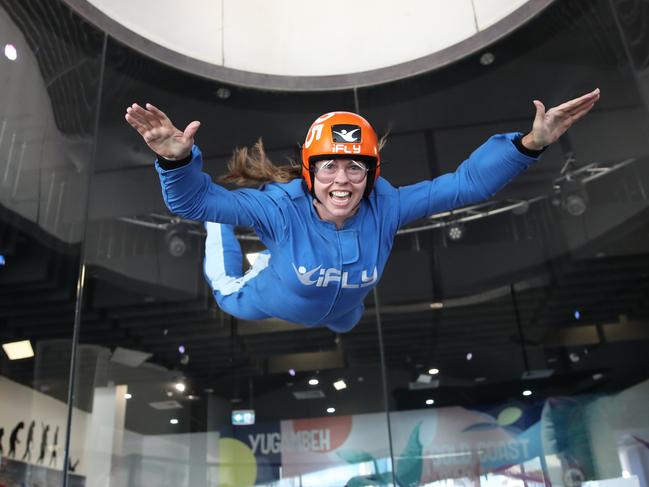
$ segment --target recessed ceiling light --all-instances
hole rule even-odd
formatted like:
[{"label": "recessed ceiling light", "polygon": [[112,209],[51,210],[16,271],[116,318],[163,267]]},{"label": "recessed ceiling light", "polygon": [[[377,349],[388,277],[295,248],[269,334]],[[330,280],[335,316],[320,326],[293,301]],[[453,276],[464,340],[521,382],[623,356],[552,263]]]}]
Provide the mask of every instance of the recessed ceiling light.
[{"label": "recessed ceiling light", "polygon": [[186,349],[185,349],[184,345],[180,345],[178,348],[178,352],[181,354],[184,354]]},{"label": "recessed ceiling light", "polygon": [[296,375],[296,373],[295,369],[291,368],[288,372],[291,377],[292,375],[292,377]]},{"label": "recessed ceiling light", "polygon": [[309,385],[314,386],[319,384],[319,383],[318,379],[314,378],[313,378],[308,381],[308,383]]},{"label": "recessed ceiling light", "polygon": [[130,393],[125,393],[124,396],[125,399],[130,399],[132,398],[132,394]]},{"label": "recessed ceiling light", "polygon": [[524,390],[522,393],[522,395],[528,397],[526,396],[530,396],[532,395],[532,391],[530,390]]},{"label": "recessed ceiling light", "polygon": [[334,413],[336,411],[335,408],[331,407],[330,407],[326,409],[326,412],[330,414]]},{"label": "recessed ceiling light", "polygon": [[170,419],[170,424],[173,424],[174,425],[179,423],[179,420],[177,418],[174,418]]},{"label": "recessed ceiling light", "polygon": [[341,379],[333,383],[334,388],[337,390],[341,390],[346,388],[347,386],[344,380]]},{"label": "recessed ceiling light", "polygon": [[424,402],[428,405],[433,405],[435,401],[432,399],[428,399]]},{"label": "recessed ceiling light", "polygon": [[17,59],[17,50],[13,44],[6,44],[4,50],[5,55],[9,60],[14,61]]},{"label": "recessed ceiling light", "polygon": [[435,368],[432,368],[427,372],[431,375],[435,375],[439,374],[439,369]]},{"label": "recessed ceiling light", "polygon": [[16,360],[33,357],[34,355],[33,349],[29,340],[23,340],[21,341],[11,342],[3,344],[2,346],[5,352],[10,360]]},{"label": "recessed ceiling light", "polygon": [[466,354],[466,360],[468,361],[472,360],[473,356],[474,355],[470,352]]},{"label": "recessed ceiling light", "polygon": [[180,392],[184,392],[186,388],[186,385],[182,382],[177,382],[174,386],[176,390]]}]

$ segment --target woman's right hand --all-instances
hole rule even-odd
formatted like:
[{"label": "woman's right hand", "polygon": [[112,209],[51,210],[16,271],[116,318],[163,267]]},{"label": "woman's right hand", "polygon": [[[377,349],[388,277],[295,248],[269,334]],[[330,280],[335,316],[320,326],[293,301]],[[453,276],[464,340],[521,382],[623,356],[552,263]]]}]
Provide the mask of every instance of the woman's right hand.
[{"label": "woman's right hand", "polygon": [[157,154],[168,160],[181,160],[190,155],[196,133],[200,126],[200,122],[193,121],[182,131],[175,127],[165,113],[149,103],[144,108],[135,103],[127,108],[125,118],[128,123],[137,130],[149,147]]}]

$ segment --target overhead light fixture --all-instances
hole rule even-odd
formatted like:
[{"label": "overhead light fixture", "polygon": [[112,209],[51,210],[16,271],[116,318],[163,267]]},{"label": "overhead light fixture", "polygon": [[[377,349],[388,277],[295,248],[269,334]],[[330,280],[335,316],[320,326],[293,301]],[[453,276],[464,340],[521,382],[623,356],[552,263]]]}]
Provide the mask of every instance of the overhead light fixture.
[{"label": "overhead light fixture", "polygon": [[333,407],[330,407],[326,409],[326,412],[330,414],[332,414],[337,410]]},{"label": "overhead light fixture", "polygon": [[132,394],[130,393],[125,393],[124,396],[125,400],[126,398],[127,400],[132,398]]},{"label": "overhead light fixture", "polygon": [[435,401],[432,399],[428,399],[425,401],[426,405],[433,405]]},{"label": "overhead light fixture", "polygon": [[4,53],[7,59],[14,61],[17,59],[17,51],[16,47],[12,44],[6,44],[4,49]]},{"label": "overhead light fixture", "polygon": [[468,361],[472,360],[473,356],[474,355],[470,352],[466,354],[466,360]]},{"label": "overhead light fixture", "polygon": [[28,358],[33,357],[34,355],[33,349],[29,340],[23,340],[21,341],[11,342],[3,344],[2,346],[5,352],[10,360],[16,360]]},{"label": "overhead light fixture", "polygon": [[189,233],[189,228],[187,224],[181,222],[179,223],[172,223],[168,225],[165,234],[165,240],[167,245],[167,249],[170,255],[174,257],[182,257],[190,250]]},{"label": "overhead light fixture", "polygon": [[495,55],[491,52],[484,52],[480,57],[480,64],[484,66],[487,66],[492,64],[495,60]]},{"label": "overhead light fixture", "polygon": [[227,99],[231,96],[231,92],[229,88],[222,86],[217,89],[215,93],[216,93],[217,97],[221,99]]},{"label": "overhead light fixture", "polygon": [[171,418],[169,422],[171,423],[169,424],[175,425],[179,423],[179,420],[176,418]]},{"label": "overhead light fixture", "polygon": [[560,206],[566,212],[572,216],[580,216],[586,212],[589,200],[588,194],[583,181],[572,178],[569,178],[554,186],[555,194],[552,201],[555,206]]},{"label": "overhead light fixture", "polygon": [[532,395],[532,391],[530,390],[524,390],[522,393],[522,395],[527,397]]},{"label": "overhead light fixture", "polygon": [[6,263],[6,261],[4,255],[0,254],[0,266],[4,266]]},{"label": "overhead light fixture", "polygon": [[178,352],[181,354],[184,354],[186,349],[185,349],[184,345],[180,345],[178,348]]},{"label": "overhead light fixture", "polygon": [[592,375],[592,379],[595,381],[601,380],[604,376],[604,374],[602,373],[595,373]]},{"label": "overhead light fixture", "polygon": [[295,369],[291,368],[288,372],[290,376],[294,377],[296,374],[296,373]]},{"label": "overhead light fixture", "polygon": [[574,315],[575,319],[578,320],[580,319],[581,315],[579,310],[575,310]]},{"label": "overhead light fixture", "polygon": [[521,201],[514,207],[511,210],[513,214],[518,216],[526,214],[529,210],[531,204],[527,201]]},{"label": "overhead light fixture", "polygon": [[441,302],[434,302],[429,305],[430,309],[442,309],[444,306],[445,305]]},{"label": "overhead light fixture", "polygon": [[435,368],[432,368],[427,372],[431,375],[435,375],[439,374],[439,369]]},{"label": "overhead light fixture", "polygon": [[180,392],[184,392],[186,389],[186,385],[182,382],[177,382],[174,386],[176,390]]},{"label": "overhead light fixture", "polygon": [[432,379],[432,378],[430,375],[426,374],[419,374],[416,380],[417,383],[427,384],[431,383]]},{"label": "overhead light fixture", "polygon": [[463,224],[458,223],[452,223],[446,228],[446,233],[449,239],[453,241],[458,241],[462,239],[465,233],[465,229]]},{"label": "overhead light fixture", "polygon": [[318,385],[319,383],[318,379],[314,378],[313,378],[308,381],[308,383],[309,385],[314,386]]},{"label": "overhead light fixture", "polygon": [[346,388],[347,386],[344,380],[341,379],[333,383],[334,388],[337,390],[341,390]]}]

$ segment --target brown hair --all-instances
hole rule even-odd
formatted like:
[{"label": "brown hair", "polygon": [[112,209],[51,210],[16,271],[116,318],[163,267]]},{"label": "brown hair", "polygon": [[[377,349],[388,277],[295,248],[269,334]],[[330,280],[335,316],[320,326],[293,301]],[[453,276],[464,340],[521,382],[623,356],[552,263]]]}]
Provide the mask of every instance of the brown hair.
[{"label": "brown hair", "polygon": [[[233,155],[228,164],[228,172],[219,178],[220,182],[233,184],[237,186],[248,187],[258,187],[263,184],[272,182],[283,183],[302,177],[302,167],[293,160],[289,158],[289,164],[278,166],[273,163],[266,155],[261,137],[251,148],[235,148]],[[383,148],[387,140],[388,132],[379,139],[379,149]]]},{"label": "brown hair", "polygon": [[297,178],[301,178],[301,167],[293,161],[289,159],[289,164],[280,166],[275,165],[266,155],[263,144],[261,137],[250,150],[247,147],[235,149],[232,157],[228,163],[228,172],[219,178],[220,182],[231,183],[237,186],[257,187],[263,184],[272,182],[285,183]]}]

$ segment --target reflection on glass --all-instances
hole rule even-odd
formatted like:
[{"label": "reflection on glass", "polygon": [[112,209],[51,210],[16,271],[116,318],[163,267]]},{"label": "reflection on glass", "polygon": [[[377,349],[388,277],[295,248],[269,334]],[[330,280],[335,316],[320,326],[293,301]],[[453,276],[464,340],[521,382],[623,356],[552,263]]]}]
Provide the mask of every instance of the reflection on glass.
[{"label": "reflection on glass", "polygon": [[[1,0],[2,56],[0,61],[5,93],[0,103],[0,484],[61,485],[67,432],[70,436],[68,485],[155,486],[489,486],[647,487],[649,454],[649,385],[646,363],[649,275],[647,214],[649,177],[644,43],[633,44],[634,33],[648,19],[645,7],[624,11],[620,3],[557,2],[519,32],[493,46],[494,62],[485,67],[475,58],[397,85],[333,93],[264,93],[230,86],[230,97],[220,99],[212,83],[157,64],[111,41],[108,46],[100,110],[96,101],[103,35],[57,2]],[[528,98],[563,99],[593,82],[602,87],[602,106],[544,155],[542,162],[509,186],[492,207],[471,209],[459,232],[437,227],[395,237],[393,253],[379,290],[384,355],[380,357],[374,299],[368,299],[361,323],[349,334],[299,327],[277,320],[239,321],[218,309],[202,276],[204,232],[200,223],[181,221],[165,212],[151,158],[122,119],[124,106],[135,101],[155,101],[182,119],[201,117],[206,170],[214,177],[223,173],[233,147],[250,145],[261,134],[275,162],[291,155],[305,124],[328,109],[358,109],[379,127],[393,125],[383,156],[386,177],[402,185],[451,171],[484,136],[529,122],[519,105]],[[86,272],[71,423],[67,421],[72,341],[82,245]],[[240,240],[251,266],[261,249],[255,240]],[[9,345],[27,342],[33,351],[17,352]],[[99,111],[99,132],[94,134],[94,118]],[[92,175],[89,156],[97,154]],[[382,359],[388,384],[384,391]]]},{"label": "reflection on glass", "polygon": [[3,346],[0,352],[0,485],[61,485],[68,471],[68,485],[85,485],[88,470],[79,452],[66,456],[66,436],[72,428],[79,435],[85,434],[81,423],[68,424],[70,372],[73,332],[87,200],[88,179],[94,136],[93,130],[96,111],[103,36],[58,2],[3,0],[0,5],[2,95],[0,99],[0,342]]}]

